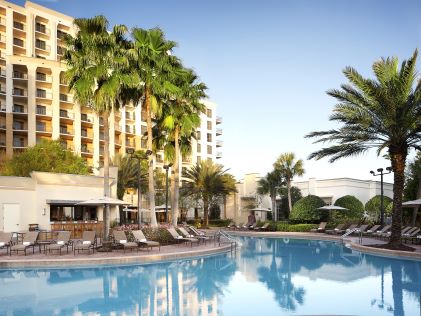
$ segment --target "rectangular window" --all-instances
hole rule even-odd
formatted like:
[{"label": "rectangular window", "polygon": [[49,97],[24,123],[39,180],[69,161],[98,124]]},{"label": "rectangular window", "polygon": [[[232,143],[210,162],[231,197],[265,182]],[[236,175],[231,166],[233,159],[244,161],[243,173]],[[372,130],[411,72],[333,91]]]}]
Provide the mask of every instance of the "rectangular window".
[{"label": "rectangular window", "polygon": [[146,136],[147,132],[147,127],[142,125],[141,128],[141,134],[142,136]]},{"label": "rectangular window", "polygon": [[88,122],[89,122],[87,114],[82,113],[81,116],[81,121]]},{"label": "rectangular window", "polygon": [[66,118],[68,117],[68,113],[67,110],[64,110],[60,109],[59,114],[60,112],[60,117],[62,118]]},{"label": "rectangular window", "polygon": [[211,109],[207,109],[206,112],[208,118],[211,118],[212,116],[212,110]]},{"label": "rectangular window", "polygon": [[160,156],[159,153],[156,157],[157,162],[162,163],[163,162],[163,158],[161,154]]},{"label": "rectangular window", "polygon": [[13,139],[13,146],[16,147],[25,147],[24,140],[24,138],[22,137],[18,137],[14,136]]},{"label": "rectangular window", "polygon": [[143,139],[141,141],[141,148],[146,149],[147,147],[147,140]]},{"label": "rectangular window", "polygon": [[207,133],[207,142],[212,142],[212,134],[211,133]]},{"label": "rectangular window", "polygon": [[57,37],[60,39],[62,39],[68,34],[60,30],[57,30]]},{"label": "rectangular window", "polygon": [[16,113],[24,113],[24,106],[19,104],[14,104],[13,107],[13,112]]},{"label": "rectangular window", "polygon": [[213,146],[209,145],[207,147],[207,154],[211,155],[212,153],[212,147]]},{"label": "rectangular window", "polygon": [[207,121],[207,129],[210,130],[212,129],[212,122],[211,121]]},{"label": "rectangular window", "polygon": [[24,130],[24,122],[22,121],[14,121],[13,124],[13,129],[16,130]]},{"label": "rectangular window", "polygon": [[46,34],[46,27],[45,25],[38,22],[36,24],[36,31],[41,33]]},{"label": "rectangular window", "polygon": [[201,161],[201,156],[197,156],[197,163],[200,163]]},{"label": "rectangular window", "polygon": [[24,30],[24,24],[20,22],[16,21],[14,21],[13,24],[13,26],[15,29]]},{"label": "rectangular window", "polygon": [[39,98],[46,98],[46,90],[41,89],[37,89],[36,96]]},{"label": "rectangular window", "polygon": [[45,122],[41,122],[37,121],[36,124],[36,130],[38,131],[45,132],[46,130],[46,124]]},{"label": "rectangular window", "polygon": [[15,46],[24,47],[24,41],[18,38],[13,38],[13,43]]},{"label": "rectangular window", "polygon": [[41,115],[46,115],[46,107],[41,105],[37,105],[36,110],[36,114]]},{"label": "rectangular window", "polygon": [[46,75],[45,73],[37,72],[36,75],[36,80],[41,81],[46,81],[47,76]]},{"label": "rectangular window", "polygon": [[35,43],[35,47],[39,49],[46,50],[46,42],[39,39],[36,39]]},{"label": "rectangular window", "polygon": [[83,137],[87,137],[88,134],[87,129],[81,129],[81,136]]},{"label": "rectangular window", "polygon": [[201,153],[201,144],[199,143],[197,143],[197,153]]},{"label": "rectangular window", "polygon": [[201,140],[201,132],[199,131],[197,131],[196,136],[197,140]]},{"label": "rectangular window", "polygon": [[67,126],[60,126],[60,133],[63,134],[69,134],[67,128]]}]

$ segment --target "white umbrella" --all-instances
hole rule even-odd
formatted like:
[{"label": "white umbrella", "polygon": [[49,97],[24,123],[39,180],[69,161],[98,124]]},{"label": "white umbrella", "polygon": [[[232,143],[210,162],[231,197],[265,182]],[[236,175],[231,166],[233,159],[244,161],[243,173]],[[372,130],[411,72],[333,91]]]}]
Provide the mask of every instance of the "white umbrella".
[{"label": "white umbrella", "polygon": [[405,202],[402,203],[403,206],[409,206],[416,207],[421,206],[421,199],[416,199],[418,200],[414,200]]},{"label": "white umbrella", "polygon": [[249,211],[256,211],[267,212],[271,212],[272,210],[266,208],[256,207],[257,208],[249,209]]},{"label": "white umbrella", "polygon": [[104,197],[96,198],[81,202],[76,204],[77,205],[129,205],[130,203],[117,199],[105,196]]},{"label": "white umbrella", "polygon": [[344,211],[349,209],[343,207],[332,205],[328,205],[326,206],[320,207],[317,209],[322,210],[326,210],[331,211],[333,210]]}]

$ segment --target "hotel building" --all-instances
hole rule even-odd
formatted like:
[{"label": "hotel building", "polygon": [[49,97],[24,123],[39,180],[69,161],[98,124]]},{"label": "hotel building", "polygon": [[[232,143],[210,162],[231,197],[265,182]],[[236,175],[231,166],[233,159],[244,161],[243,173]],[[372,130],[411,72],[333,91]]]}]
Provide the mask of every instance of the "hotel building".
[{"label": "hotel building", "polygon": [[[63,39],[66,34],[74,35],[73,18],[28,1],[22,7],[6,1],[0,0],[0,159],[12,156],[44,139],[59,139],[65,147],[84,157],[95,170],[100,166],[103,158],[103,142],[104,132],[102,119],[97,117],[91,109],[76,103],[63,78],[66,66],[61,60],[65,49]],[[140,106],[127,105],[120,110],[113,113],[110,118],[110,152],[112,157],[116,154],[125,154],[129,148],[137,150],[146,149],[146,140],[144,136],[146,129],[146,116]],[[197,140],[193,140],[193,149],[190,157],[183,157],[183,167],[189,166],[203,159],[209,159],[214,161],[223,155],[218,151],[222,144],[217,138],[223,131],[217,126],[222,123],[221,118],[217,117],[215,104],[205,101],[207,111],[201,115],[201,125],[197,133]],[[156,167],[161,169],[166,160],[162,153],[157,153],[156,158]]]}]

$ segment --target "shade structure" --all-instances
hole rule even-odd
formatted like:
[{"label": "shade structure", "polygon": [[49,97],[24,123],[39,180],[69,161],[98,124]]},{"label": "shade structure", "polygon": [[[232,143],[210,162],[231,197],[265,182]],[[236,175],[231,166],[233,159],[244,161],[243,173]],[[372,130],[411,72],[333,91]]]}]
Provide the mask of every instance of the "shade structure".
[{"label": "shade structure", "polygon": [[76,204],[77,205],[94,205],[98,206],[105,205],[129,205],[130,203],[117,199],[109,197],[103,196],[105,197],[96,198],[84,201]]},{"label": "shade structure", "polygon": [[255,207],[257,208],[249,209],[249,211],[255,211],[268,212],[272,212],[272,210],[265,208],[259,207]]},{"label": "shade structure", "polygon": [[349,209],[342,207],[334,205],[327,205],[319,208],[317,209],[321,210],[335,211],[333,210],[341,211],[345,211]]},{"label": "shade structure", "polygon": [[402,203],[402,206],[415,207],[421,206],[421,199],[416,199],[418,200],[407,201]]}]

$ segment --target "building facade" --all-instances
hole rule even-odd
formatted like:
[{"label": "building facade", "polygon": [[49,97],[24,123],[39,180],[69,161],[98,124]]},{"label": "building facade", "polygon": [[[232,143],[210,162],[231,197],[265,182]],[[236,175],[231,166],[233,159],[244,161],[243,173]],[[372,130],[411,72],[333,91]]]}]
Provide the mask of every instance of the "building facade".
[{"label": "building facade", "polygon": [[[22,7],[6,1],[0,0],[0,160],[9,157],[45,139],[59,139],[65,147],[84,157],[94,170],[100,166],[103,159],[103,144],[104,132],[103,121],[88,107],[76,103],[63,78],[66,66],[61,60],[65,49],[63,39],[66,34],[74,35],[73,18],[28,1]],[[113,112],[110,118],[110,153],[112,158],[115,154],[125,154],[129,148],[137,150],[146,149],[146,114],[140,105],[127,104],[121,110]],[[218,150],[223,144],[216,138],[223,133],[218,126],[222,121],[216,114],[216,105],[210,102],[205,102],[207,110],[203,113],[197,140],[193,140],[193,151],[191,157],[183,157],[185,167],[203,159],[214,160],[222,156]],[[158,153],[155,162],[158,169],[166,162],[162,153]]]}]

